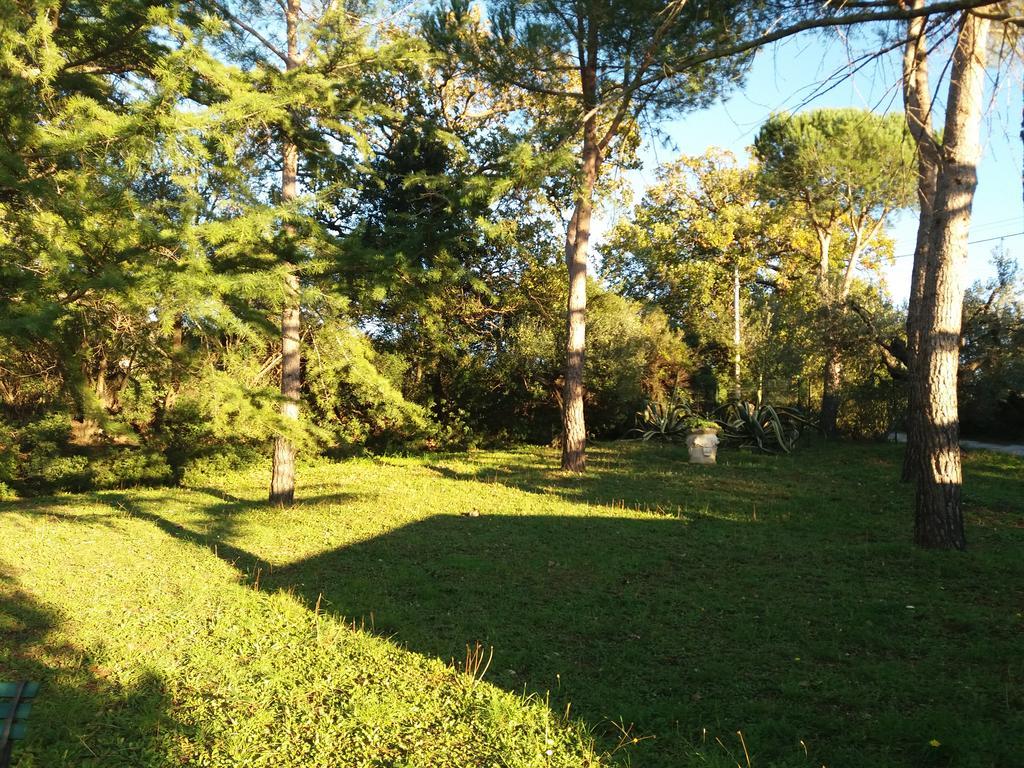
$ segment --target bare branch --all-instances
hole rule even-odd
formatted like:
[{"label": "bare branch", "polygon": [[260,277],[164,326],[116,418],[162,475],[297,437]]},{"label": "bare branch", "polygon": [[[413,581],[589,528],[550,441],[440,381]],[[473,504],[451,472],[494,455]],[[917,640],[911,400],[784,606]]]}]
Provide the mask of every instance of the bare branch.
[{"label": "bare branch", "polygon": [[273,54],[279,58],[287,67],[293,67],[300,63],[291,58],[277,47],[266,37],[253,27],[236,16],[222,3],[217,0],[213,0],[213,4],[224,16],[228,21],[255,38]]}]

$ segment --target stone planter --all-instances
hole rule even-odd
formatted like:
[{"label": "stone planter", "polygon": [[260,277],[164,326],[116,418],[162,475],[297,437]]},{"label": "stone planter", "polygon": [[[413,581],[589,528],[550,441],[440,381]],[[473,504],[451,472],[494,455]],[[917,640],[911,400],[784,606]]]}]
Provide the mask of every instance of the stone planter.
[{"label": "stone planter", "polygon": [[689,463],[708,464],[716,464],[717,448],[719,443],[718,430],[714,428],[702,428],[690,432],[686,438],[686,442],[689,452]]}]

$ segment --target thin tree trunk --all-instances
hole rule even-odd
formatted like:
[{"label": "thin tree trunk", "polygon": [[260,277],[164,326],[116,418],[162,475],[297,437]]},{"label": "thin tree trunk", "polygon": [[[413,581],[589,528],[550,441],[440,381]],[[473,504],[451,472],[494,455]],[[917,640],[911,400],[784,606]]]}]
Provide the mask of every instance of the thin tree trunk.
[{"label": "thin tree trunk", "polygon": [[[830,337],[826,341],[826,357],[823,369],[823,385],[820,426],[827,436],[835,436],[838,431],[838,416],[842,401],[843,377],[843,349],[836,341],[843,335],[838,325],[842,322],[848,310],[847,302],[853,283],[854,276],[862,253],[872,242],[880,230],[885,218],[884,211],[877,223],[865,232],[863,222],[857,222],[851,225],[854,231],[854,242],[837,293],[833,288],[826,273],[822,273],[821,281],[827,319],[826,330]],[[823,253],[820,269],[828,269],[829,242],[821,241]]]},{"label": "thin tree trunk", "polygon": [[952,63],[942,150],[942,163],[937,180],[927,266],[920,316],[920,344],[917,379],[918,401],[923,411],[916,478],[915,543],[921,547],[962,549],[966,547],[961,500],[962,482],[957,394],[957,383],[967,245],[972,205],[977,182],[977,166],[981,153],[979,134],[982,114],[989,20],[964,11]]},{"label": "thin tree trunk", "polygon": [[[906,324],[907,346],[907,390],[908,404],[906,416],[907,437],[901,479],[906,482],[913,479],[921,440],[921,416],[923,409],[917,398],[920,390],[915,385],[920,344],[920,312],[924,287],[937,175],[940,162],[939,147],[932,129],[932,102],[928,72],[926,26],[928,17],[918,17],[908,22],[908,38],[903,57],[903,88],[906,120],[916,148],[918,167],[918,197],[920,212],[913,262],[911,284]],[[923,6],[925,0],[912,0],[909,6],[915,9]]]},{"label": "thin tree trunk", "polygon": [[[293,264],[286,262],[285,299],[281,321],[282,360],[281,365],[281,415],[287,421],[298,421],[299,415],[300,380],[301,376],[300,333],[299,276]],[[269,501],[287,506],[293,503],[295,490],[295,449],[290,439],[282,434],[275,439]],[[281,197],[283,204],[294,200],[297,196],[298,148],[288,135],[289,125],[282,143],[282,178]],[[297,66],[297,32],[299,0],[287,0],[286,12],[287,58],[286,69],[291,70]]]},{"label": "thin tree trunk", "polygon": [[740,295],[740,281],[738,265],[734,265],[733,272],[733,318],[734,322],[733,333],[733,385],[732,398],[734,402],[738,402],[742,399],[741,378],[741,318]]},{"label": "thin tree trunk", "polygon": [[594,191],[599,170],[601,154],[596,131],[596,91],[596,43],[591,49],[590,59],[581,71],[586,117],[584,125],[582,175],[579,195],[566,239],[565,255],[568,272],[569,288],[567,307],[567,332],[566,363],[563,390],[563,432],[561,469],[582,474],[586,466],[586,430],[584,410],[584,380],[587,289],[586,285],[588,254]]}]

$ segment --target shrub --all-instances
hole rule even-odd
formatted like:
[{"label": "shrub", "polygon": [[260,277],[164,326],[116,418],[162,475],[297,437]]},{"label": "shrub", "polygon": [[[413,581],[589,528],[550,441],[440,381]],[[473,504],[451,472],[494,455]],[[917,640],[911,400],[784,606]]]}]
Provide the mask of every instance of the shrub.
[{"label": "shrub", "polygon": [[269,466],[269,452],[265,446],[259,446],[239,444],[220,444],[215,450],[203,455],[197,455],[190,458],[181,466],[176,478],[180,484],[189,487],[199,487],[215,485],[227,474],[256,466]]},{"label": "shrub", "polygon": [[40,491],[58,490],[77,491],[84,491],[91,489],[91,476],[88,457],[82,455],[66,456],[51,456],[44,453],[35,453],[29,466],[28,481]]},{"label": "shrub", "polygon": [[875,374],[868,379],[849,388],[839,414],[838,426],[841,432],[855,438],[877,438],[884,437],[904,415],[906,410],[906,395],[903,381],[895,381],[885,374]]},{"label": "shrub", "polygon": [[[59,491],[77,492],[100,488],[117,488],[168,483],[174,478],[171,468],[159,449],[127,446],[120,441],[112,440],[99,429],[91,430],[71,421],[66,414],[54,413],[45,415],[17,429],[7,426],[0,429],[0,481],[8,491],[12,489],[22,493],[37,494]],[[13,454],[14,462],[4,458]],[[89,438],[83,441],[82,435],[87,433]],[[0,499],[5,494],[0,489]]]},{"label": "shrub", "polygon": [[[0,486],[6,487],[10,483],[16,479],[19,462],[18,439],[17,432],[6,422],[0,420]],[[0,499],[4,498],[2,489],[0,489]]]},{"label": "shrub", "polygon": [[173,478],[172,469],[163,455],[157,451],[134,449],[120,449],[96,456],[89,463],[89,470],[91,477],[91,488],[120,488],[136,486],[167,485]]}]

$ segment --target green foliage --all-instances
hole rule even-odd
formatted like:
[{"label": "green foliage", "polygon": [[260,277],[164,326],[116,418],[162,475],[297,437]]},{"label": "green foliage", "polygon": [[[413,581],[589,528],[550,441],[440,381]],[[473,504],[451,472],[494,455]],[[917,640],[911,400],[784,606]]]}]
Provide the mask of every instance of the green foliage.
[{"label": "green foliage", "polygon": [[81,491],[106,488],[122,488],[165,484],[172,479],[172,471],[163,454],[155,448],[129,445],[93,424],[72,422],[65,413],[51,413],[19,427],[4,426],[0,446],[7,453],[0,453],[0,482],[25,494],[49,493],[55,491]]},{"label": "green foliage", "polygon": [[973,284],[966,293],[963,314],[963,338],[959,384],[959,398],[962,433],[970,437],[1018,442],[1024,439],[1024,314],[1024,284],[1019,270],[1006,252],[997,249],[993,257],[996,275],[992,280]]},{"label": "green foliage", "polygon": [[629,415],[636,412],[646,397],[658,397],[676,388],[685,377],[693,362],[691,351],[659,310],[645,309],[643,305],[606,291],[592,290],[588,310],[588,356],[585,369],[588,383],[587,407],[589,429],[600,436],[617,436],[629,427]]},{"label": "green foliage", "polygon": [[[393,378],[386,375],[376,366],[379,356],[365,335],[344,326],[334,324],[321,327],[314,335],[313,348],[306,371],[307,382],[319,420],[331,432],[327,447],[368,445],[384,449],[395,443],[408,443],[428,435],[434,428],[426,409],[406,399]],[[393,366],[397,360],[392,358],[388,362]]]},{"label": "green foliage", "polygon": [[[520,3],[504,0],[487,5],[491,31],[457,47],[464,59],[481,68],[493,82],[523,90],[536,98],[535,111],[547,119],[546,131],[571,136],[581,128],[575,108],[583,103],[578,81],[574,77],[586,63],[586,52],[598,63],[597,80],[601,137],[611,128],[610,138],[623,145],[636,145],[637,126],[631,121],[617,125],[623,115],[643,115],[655,119],[708,104],[741,81],[748,56],[720,57],[696,66],[682,66],[689,54],[710,44],[736,40],[764,23],[762,3],[721,2],[712,7],[684,5],[667,9],[661,2],[605,0],[578,6],[575,24],[566,24],[562,9],[540,3]],[[466,0],[442,5],[433,20],[432,37],[442,40],[453,38],[452,30],[474,12]]]},{"label": "green foliage", "polygon": [[877,371],[848,386],[844,394],[843,408],[840,414],[839,427],[842,434],[857,439],[881,439],[901,425],[906,412],[906,380],[895,379],[887,372]]},{"label": "green foliage", "polygon": [[248,444],[235,442],[217,443],[213,448],[202,451],[189,452],[183,459],[176,457],[179,463],[174,463],[175,481],[184,487],[201,488],[217,484],[220,479],[231,473],[251,470],[255,467],[266,466],[267,462],[265,444]]},{"label": "green foliage", "polygon": [[[618,221],[602,249],[603,275],[624,295],[657,305],[684,335],[710,377],[732,378],[734,354],[740,352],[742,383],[753,389],[759,378],[789,379],[799,375],[806,357],[800,336],[806,334],[795,308],[815,302],[814,284],[805,277],[807,266],[804,248],[815,236],[798,218],[792,206],[772,204],[758,195],[756,167],[742,167],[731,154],[711,148],[703,156],[685,157],[659,168],[658,183],[649,189],[629,217]],[[739,350],[734,341],[733,270],[739,272],[741,329]],[[718,401],[718,386],[711,386],[706,398],[710,403]]]},{"label": "green foliage", "polygon": [[90,486],[88,459],[83,455],[76,455],[70,442],[72,425],[69,417],[63,413],[51,413],[29,423],[17,430],[18,450],[19,457],[16,472],[10,479],[21,492],[37,492],[54,490],[87,490]]},{"label": "green foliage", "polygon": [[760,162],[759,179],[768,197],[795,202],[802,208],[811,225],[820,230],[833,232],[842,227],[853,228],[886,219],[891,212],[916,205],[916,161],[911,137],[903,113],[879,115],[857,108],[828,108],[792,115],[783,113],[774,115],[762,126],[753,146]]},{"label": "green foliage", "polygon": [[[612,293],[593,281],[588,287],[588,351],[586,360],[588,429],[597,436],[618,437],[631,428],[633,416],[648,398],[660,398],[684,382],[692,365],[692,353],[678,332],[671,328],[663,313]],[[546,312],[539,317],[528,311],[520,313],[509,325],[508,335],[496,346],[493,366],[485,364],[473,369],[476,379],[474,400],[488,417],[485,426],[517,423],[522,431],[510,437],[548,443],[560,431],[559,398],[564,361],[565,327],[561,313]],[[549,306],[564,306],[565,290],[557,267],[551,266],[531,271],[523,292],[534,297],[541,272],[552,295]],[[486,410],[486,401],[491,400],[491,410]],[[533,309],[528,302],[523,309]]]},{"label": "green foliage", "polygon": [[680,439],[686,436],[690,428],[688,423],[692,416],[689,403],[685,398],[673,399],[667,402],[652,401],[648,402],[643,411],[637,414],[638,427],[634,430],[643,441],[656,440],[670,441]]},{"label": "green foliage", "polygon": [[761,196],[793,208],[814,237],[804,251],[813,268],[815,301],[805,306],[806,321],[817,337],[814,344],[824,372],[829,391],[822,394],[823,428],[831,434],[837,427],[835,410],[849,384],[862,385],[871,375],[854,378],[844,364],[853,359],[860,365],[865,358],[858,347],[863,336],[846,303],[851,296],[870,291],[857,273],[863,269],[875,271],[892,258],[892,243],[884,230],[895,212],[917,204],[917,161],[904,115],[897,113],[878,115],[862,109],[818,109],[797,115],[775,114],[763,125],[754,143],[760,166],[758,177]]},{"label": "green foliage", "polygon": [[126,449],[109,452],[91,459],[89,463],[90,486],[95,489],[120,489],[141,486],[164,485],[172,481],[173,473],[171,467],[162,453],[144,449]]},{"label": "green foliage", "polygon": [[775,407],[765,404],[760,405],[750,402],[730,402],[716,411],[723,440],[743,448],[752,448],[769,453],[779,452],[790,453],[807,427],[813,427],[814,423],[796,407]]}]

